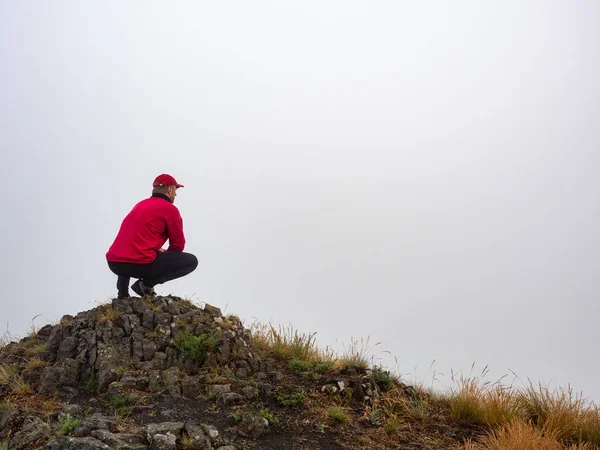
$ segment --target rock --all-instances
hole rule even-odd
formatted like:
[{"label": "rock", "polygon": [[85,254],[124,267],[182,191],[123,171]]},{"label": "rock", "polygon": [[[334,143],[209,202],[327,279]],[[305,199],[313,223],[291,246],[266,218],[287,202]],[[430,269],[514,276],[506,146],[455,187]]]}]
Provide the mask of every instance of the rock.
[{"label": "rock", "polygon": [[68,404],[66,405],[65,405],[62,411],[69,414],[74,415],[81,413],[83,409],[80,405],[74,404]]},{"label": "rock", "polygon": [[256,438],[268,432],[269,430],[269,424],[268,420],[258,415],[251,414],[244,416],[240,425],[241,429],[239,430],[241,435],[250,436]]},{"label": "rock", "polygon": [[75,429],[73,434],[77,436],[85,436],[90,434],[94,430],[109,430],[115,432],[117,427],[116,422],[114,419],[104,416],[100,413],[94,413],[93,415],[82,420],[82,423]]},{"label": "rock", "polygon": [[276,372],[272,372],[269,374],[272,380],[273,380],[277,383],[281,383],[285,378],[285,376],[280,372],[274,371]]},{"label": "rock", "polygon": [[403,390],[403,391],[410,399],[414,401],[418,400],[418,393],[416,389],[412,386],[406,386]]},{"label": "rock", "polygon": [[236,450],[236,447],[232,446],[233,445],[230,445],[226,446],[222,446],[217,449],[218,450]]},{"label": "rock", "polygon": [[163,375],[164,381],[166,385],[170,385],[179,384],[180,380],[182,377],[180,372],[178,368],[176,367],[171,367],[163,372]]},{"label": "rock", "polygon": [[52,366],[45,367],[42,373],[38,390],[39,393],[44,394],[57,394],[62,386],[76,386],[78,382],[78,373],[79,369],[78,364],[74,359],[67,358],[59,361]]},{"label": "rock", "polygon": [[248,386],[242,389],[242,393],[246,398],[250,400],[255,399],[259,397],[259,392],[258,388],[252,386]]},{"label": "rock", "polygon": [[273,391],[273,387],[271,384],[267,383],[259,383],[259,389],[263,394],[268,396]]},{"label": "rock", "polygon": [[61,388],[60,386],[59,394],[61,397],[70,399],[75,397],[80,394],[79,393],[79,389],[69,386],[62,386]]},{"label": "rock", "polygon": [[201,391],[201,385],[198,378],[190,376],[186,376],[181,382],[181,386],[182,392],[184,397],[193,399],[199,395]]},{"label": "rock", "polygon": [[226,384],[222,385],[209,385],[208,388],[208,392],[207,392],[210,397],[215,397],[220,394],[227,393],[231,392],[231,385],[229,384]]},{"label": "rock", "polygon": [[156,434],[165,434],[169,433],[175,435],[179,435],[185,424],[181,422],[165,422],[161,423],[154,423],[147,425],[146,432],[149,439]]},{"label": "rock", "polygon": [[185,425],[184,429],[190,439],[191,438],[194,442],[194,447],[197,448],[208,449],[212,449],[211,441],[210,440],[205,433],[201,425],[187,422]]},{"label": "rock", "polygon": [[7,408],[0,416],[0,431],[11,426],[14,421],[19,417],[20,413],[18,409],[14,408]]},{"label": "rock", "polygon": [[202,427],[204,431],[208,436],[213,443],[216,442],[217,439],[219,435],[219,433],[216,427],[212,425],[202,425]]},{"label": "rock", "polygon": [[216,317],[221,317],[222,315],[221,311],[219,308],[206,303],[204,306],[203,311],[211,316]]},{"label": "rock", "polygon": [[98,450],[111,449],[108,445],[93,437],[68,437],[62,436],[47,444],[42,450]]},{"label": "rock", "polygon": [[179,399],[182,397],[181,394],[181,389],[179,386],[173,385],[169,385],[171,386],[167,386],[166,390],[170,395],[171,397],[175,399]]},{"label": "rock", "polygon": [[155,434],[150,445],[150,450],[176,450],[177,446],[176,444],[177,438],[175,435],[171,434],[164,435],[162,434]]},{"label": "rock", "polygon": [[120,450],[148,450],[144,436],[135,434],[117,434],[104,430],[96,430],[91,432],[91,435],[96,438],[109,445],[111,449]]},{"label": "rock", "polygon": [[245,400],[245,397],[239,394],[235,393],[222,393],[217,396],[217,402],[216,400],[217,405],[222,406],[226,406],[232,404],[241,402]]}]

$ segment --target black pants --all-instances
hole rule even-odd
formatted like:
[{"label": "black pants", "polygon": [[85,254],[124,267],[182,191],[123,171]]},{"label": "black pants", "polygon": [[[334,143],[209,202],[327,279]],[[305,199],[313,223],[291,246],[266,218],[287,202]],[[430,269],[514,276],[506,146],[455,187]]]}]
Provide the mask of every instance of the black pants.
[{"label": "black pants", "polygon": [[117,287],[120,295],[128,293],[129,277],[141,279],[146,287],[151,287],[187,275],[196,269],[198,262],[197,258],[193,254],[182,252],[157,252],[156,258],[153,262],[146,264],[139,264],[119,262],[108,262],[109,269],[118,276]]}]

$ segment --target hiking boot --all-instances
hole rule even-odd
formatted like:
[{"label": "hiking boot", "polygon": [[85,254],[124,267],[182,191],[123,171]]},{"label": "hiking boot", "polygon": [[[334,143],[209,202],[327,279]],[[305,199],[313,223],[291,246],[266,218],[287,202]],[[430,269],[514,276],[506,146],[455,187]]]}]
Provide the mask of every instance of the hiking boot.
[{"label": "hiking boot", "polygon": [[142,280],[137,280],[131,287],[132,290],[141,297],[152,297],[156,295],[155,291],[154,291],[153,287],[148,287],[143,284]]}]

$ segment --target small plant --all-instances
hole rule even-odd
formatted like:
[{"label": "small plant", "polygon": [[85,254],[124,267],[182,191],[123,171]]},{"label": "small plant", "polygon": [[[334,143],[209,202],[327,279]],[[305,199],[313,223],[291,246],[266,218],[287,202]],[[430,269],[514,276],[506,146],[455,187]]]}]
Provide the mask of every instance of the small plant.
[{"label": "small plant", "polygon": [[40,358],[34,357],[29,360],[26,365],[26,370],[30,371],[31,372],[35,372],[40,370],[49,365],[49,362],[41,360]]},{"label": "small plant", "polygon": [[485,387],[489,384],[481,381],[485,376],[487,368],[484,368],[481,377],[473,376],[466,377],[461,374],[460,378],[456,378],[453,372],[451,378],[457,387],[452,389],[449,401],[452,415],[455,420],[477,423],[482,423],[484,419],[484,411],[482,407],[481,400],[483,396]]},{"label": "small plant", "polygon": [[133,406],[120,406],[116,411],[117,415],[122,417],[126,417],[130,415],[133,411]]},{"label": "small plant", "polygon": [[174,344],[181,353],[200,364],[205,360],[207,351],[214,349],[216,346],[219,338],[214,334],[208,334],[204,333],[197,336],[187,332],[182,332],[177,334],[174,340]]},{"label": "small plant", "polygon": [[263,418],[269,422],[269,424],[277,424],[278,420],[276,416],[271,412],[267,409],[263,409],[259,411],[259,415]]},{"label": "small plant", "polygon": [[253,411],[248,411],[242,412],[238,411],[232,414],[235,421],[239,423],[243,421],[247,417],[254,417],[256,416],[261,417],[271,424],[277,424],[278,420],[274,414],[267,409],[263,409],[257,412]]},{"label": "small plant", "polygon": [[0,403],[0,412],[3,412],[12,408],[12,404],[7,400],[5,400]]},{"label": "small plant", "polygon": [[389,436],[393,435],[397,433],[402,421],[400,418],[395,415],[392,415],[386,419],[384,425],[384,429],[385,433]]},{"label": "small plant", "polygon": [[345,409],[341,407],[337,406],[334,406],[327,409],[327,417],[328,417],[336,422],[344,424],[348,421],[348,416]]},{"label": "small plant", "polygon": [[13,381],[12,388],[12,392],[18,395],[30,395],[34,392],[31,386],[27,383],[19,376],[17,376]]},{"label": "small plant", "polygon": [[163,312],[163,305],[157,302],[157,299],[156,299],[152,297],[144,297],[145,300],[151,310],[155,312]]},{"label": "small plant", "polygon": [[368,418],[369,421],[371,425],[376,426],[380,426],[381,424],[381,417],[382,411],[379,409],[375,409],[369,413]]},{"label": "small plant", "polygon": [[50,399],[45,401],[44,401],[42,405],[42,409],[45,413],[50,414],[54,414],[57,409],[59,408],[59,404],[57,404],[57,400],[55,399]]},{"label": "small plant", "polygon": [[317,427],[317,431],[321,433],[325,433],[326,430],[330,428],[328,425],[324,424],[318,424]]},{"label": "small plant", "polygon": [[110,406],[113,408],[119,408],[128,405],[129,401],[128,397],[122,394],[115,394],[109,401]]},{"label": "small plant", "polygon": [[98,317],[98,323],[103,324],[109,321],[114,321],[121,316],[122,313],[114,308],[113,308],[111,304],[104,304],[101,308]]},{"label": "small plant", "polygon": [[25,350],[25,355],[28,357],[34,357],[39,355],[47,350],[46,344],[42,343],[35,343],[35,340],[32,340],[32,344],[28,345],[27,346]]},{"label": "small plant", "polygon": [[374,366],[372,370],[372,375],[373,379],[379,388],[383,391],[387,391],[391,388],[392,384],[395,380],[393,376],[391,375],[389,371],[384,370],[379,366]]},{"label": "small plant", "polygon": [[88,394],[92,394],[96,392],[97,386],[97,381],[95,377],[91,376],[89,377],[88,377],[83,386],[83,390]]},{"label": "small plant", "polygon": [[57,434],[64,435],[70,435],[81,423],[81,421],[75,418],[71,414],[65,413],[60,413],[58,417],[59,424],[61,428]]},{"label": "small plant", "polygon": [[199,450],[205,447],[203,445],[199,438],[197,439],[193,438],[189,436],[183,436],[181,439],[181,447],[185,450]]},{"label": "small plant", "polygon": [[306,397],[306,392],[302,390],[303,391],[296,392],[288,396],[281,394],[277,395],[277,399],[279,403],[283,406],[300,406],[303,402],[305,395]]},{"label": "small plant", "polygon": [[351,343],[349,347],[344,349],[339,359],[339,364],[343,367],[355,367],[365,371],[369,366],[369,360],[374,348],[381,344],[380,342],[371,345],[370,336],[365,339],[361,338],[360,340],[351,339]]},{"label": "small plant", "polygon": [[418,398],[414,400],[408,400],[408,399],[404,401],[404,408],[408,416],[417,421],[424,422],[431,418],[432,415],[430,406],[428,401],[424,398]]},{"label": "small plant", "polygon": [[0,385],[3,384],[7,384],[10,380],[17,372],[17,368],[13,366],[7,365],[0,365]]}]

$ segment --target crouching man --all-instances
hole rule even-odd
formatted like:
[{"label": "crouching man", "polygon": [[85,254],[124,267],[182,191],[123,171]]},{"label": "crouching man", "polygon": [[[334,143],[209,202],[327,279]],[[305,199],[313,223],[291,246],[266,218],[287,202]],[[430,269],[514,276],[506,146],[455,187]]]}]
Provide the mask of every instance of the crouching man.
[{"label": "crouching man", "polygon": [[[154,286],[187,275],[196,269],[199,260],[192,254],[183,252],[185,244],[182,219],[177,207],[173,204],[179,188],[185,187],[168,174],[161,174],[154,180],[152,196],[139,202],[124,219],[114,242],[106,254],[109,269],[118,276],[117,286],[119,299],[128,298],[130,277],[138,279],[131,287],[134,292],[142,297],[155,295]],[[166,249],[162,248],[168,238],[170,246]]]}]

